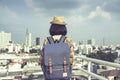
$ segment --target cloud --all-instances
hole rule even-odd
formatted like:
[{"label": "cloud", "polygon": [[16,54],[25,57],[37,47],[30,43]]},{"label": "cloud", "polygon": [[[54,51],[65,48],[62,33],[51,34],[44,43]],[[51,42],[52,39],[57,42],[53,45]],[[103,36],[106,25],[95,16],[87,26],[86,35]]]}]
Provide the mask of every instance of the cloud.
[{"label": "cloud", "polygon": [[101,9],[101,7],[97,6],[95,11],[93,11],[89,14],[88,19],[93,19],[97,17],[97,18],[100,17],[104,19],[111,20],[111,16],[110,13],[107,12]]},{"label": "cloud", "polygon": [[[102,10],[100,6],[97,6],[95,10],[88,12],[88,15],[84,15],[84,13],[84,12],[83,13],[83,14],[78,14],[81,13],[82,8],[79,9],[72,14],[75,14],[68,17],[68,23],[69,21],[70,25],[74,25],[73,24],[77,26],[79,26],[79,24],[86,24],[90,21],[97,20],[95,19],[103,21],[105,20],[109,20],[108,21],[112,19],[110,18],[112,18],[110,13],[103,10],[103,8]],[[84,10],[86,9],[82,10],[84,11]]]},{"label": "cloud", "polygon": [[81,1],[77,0],[41,0],[43,1],[37,0],[28,0],[30,1],[26,1],[32,4],[32,6],[39,8],[43,8],[48,10],[51,9],[51,10],[54,9],[72,9],[78,7],[79,7],[80,3],[79,2]]},{"label": "cloud", "polygon": [[110,12],[120,14],[120,0],[111,0],[109,1],[104,5],[105,9],[106,10]]},{"label": "cloud", "polygon": [[17,18],[17,15],[9,9],[8,8],[8,7],[4,5],[5,6],[0,6],[0,14],[1,16],[4,15],[2,16],[7,15],[7,17]]},{"label": "cloud", "polygon": [[41,0],[43,1],[39,0],[26,0],[26,4],[34,10],[34,11],[39,12],[43,12],[43,13],[56,15],[57,14],[65,14],[63,15],[68,14],[69,14],[70,11],[74,9],[79,8],[81,5],[81,1],[77,0]]},{"label": "cloud", "polygon": [[19,23],[19,19],[17,18],[19,18],[17,14],[11,10],[5,5],[0,5],[0,16],[1,20],[0,18],[0,23],[4,24],[15,23]]},{"label": "cloud", "polygon": [[[88,20],[94,19],[96,18],[100,18],[108,20],[111,20],[111,14],[108,12],[104,10],[103,10],[106,4],[110,2],[107,0],[102,1],[96,0],[90,1],[84,0],[86,1],[80,0],[41,0],[43,1],[37,0],[26,0],[26,4],[36,12],[38,12],[38,13],[46,15],[46,14],[50,16],[60,15],[75,18],[76,17],[76,19],[78,19],[79,16],[79,19],[81,19],[78,21],[82,22]],[[78,16],[77,18],[76,15],[77,16]],[[94,9],[96,10],[93,10]]]}]

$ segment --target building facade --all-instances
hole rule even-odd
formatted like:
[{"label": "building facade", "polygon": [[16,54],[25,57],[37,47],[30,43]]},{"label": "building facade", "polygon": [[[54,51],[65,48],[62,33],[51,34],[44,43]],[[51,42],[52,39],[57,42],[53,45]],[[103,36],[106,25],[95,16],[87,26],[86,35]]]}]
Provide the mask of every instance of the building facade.
[{"label": "building facade", "polygon": [[3,31],[1,31],[0,34],[0,50],[2,48],[6,48],[6,47],[9,43],[11,40],[11,33],[7,33]]},{"label": "building facade", "polygon": [[86,42],[90,45],[95,46],[95,42],[96,43],[94,38],[91,39]]},{"label": "building facade", "polygon": [[36,39],[36,45],[40,45],[40,38],[38,36]]},{"label": "building facade", "polygon": [[29,52],[31,45],[31,41],[32,37],[31,39],[31,33],[28,32],[28,30],[26,30],[26,34],[25,41],[24,50],[25,52]]}]

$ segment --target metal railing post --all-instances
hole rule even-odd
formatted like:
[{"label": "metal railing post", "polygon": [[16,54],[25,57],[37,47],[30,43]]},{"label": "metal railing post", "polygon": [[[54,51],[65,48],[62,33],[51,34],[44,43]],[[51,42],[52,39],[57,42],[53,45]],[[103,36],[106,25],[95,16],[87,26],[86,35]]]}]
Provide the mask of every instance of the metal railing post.
[{"label": "metal railing post", "polygon": [[[88,72],[91,72],[91,61],[88,61]],[[88,80],[91,80],[91,75],[89,75],[88,78]]]}]

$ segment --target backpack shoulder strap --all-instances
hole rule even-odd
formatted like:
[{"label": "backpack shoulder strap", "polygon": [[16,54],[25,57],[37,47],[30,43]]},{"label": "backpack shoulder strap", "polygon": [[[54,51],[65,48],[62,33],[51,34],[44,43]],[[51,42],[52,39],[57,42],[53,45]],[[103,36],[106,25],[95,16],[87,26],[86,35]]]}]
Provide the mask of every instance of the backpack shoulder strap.
[{"label": "backpack shoulder strap", "polygon": [[65,40],[66,36],[61,36],[61,38],[59,42],[59,43],[63,43]]},{"label": "backpack shoulder strap", "polygon": [[54,40],[53,40],[52,36],[48,37],[47,38],[50,44],[54,44]]}]

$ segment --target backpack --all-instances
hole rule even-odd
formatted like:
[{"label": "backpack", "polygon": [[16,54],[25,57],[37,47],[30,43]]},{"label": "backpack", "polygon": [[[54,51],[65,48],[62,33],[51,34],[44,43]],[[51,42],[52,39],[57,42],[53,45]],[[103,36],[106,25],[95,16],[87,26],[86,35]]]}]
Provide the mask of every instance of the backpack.
[{"label": "backpack", "polygon": [[60,42],[55,43],[52,37],[47,37],[47,38],[49,42],[49,44],[47,44],[44,46],[43,55],[43,64],[42,69],[46,79],[59,79],[70,78],[71,72],[72,71],[70,61],[70,48],[68,44],[69,43],[64,43],[64,41],[66,37],[64,36],[62,36],[60,40],[58,41]]}]

